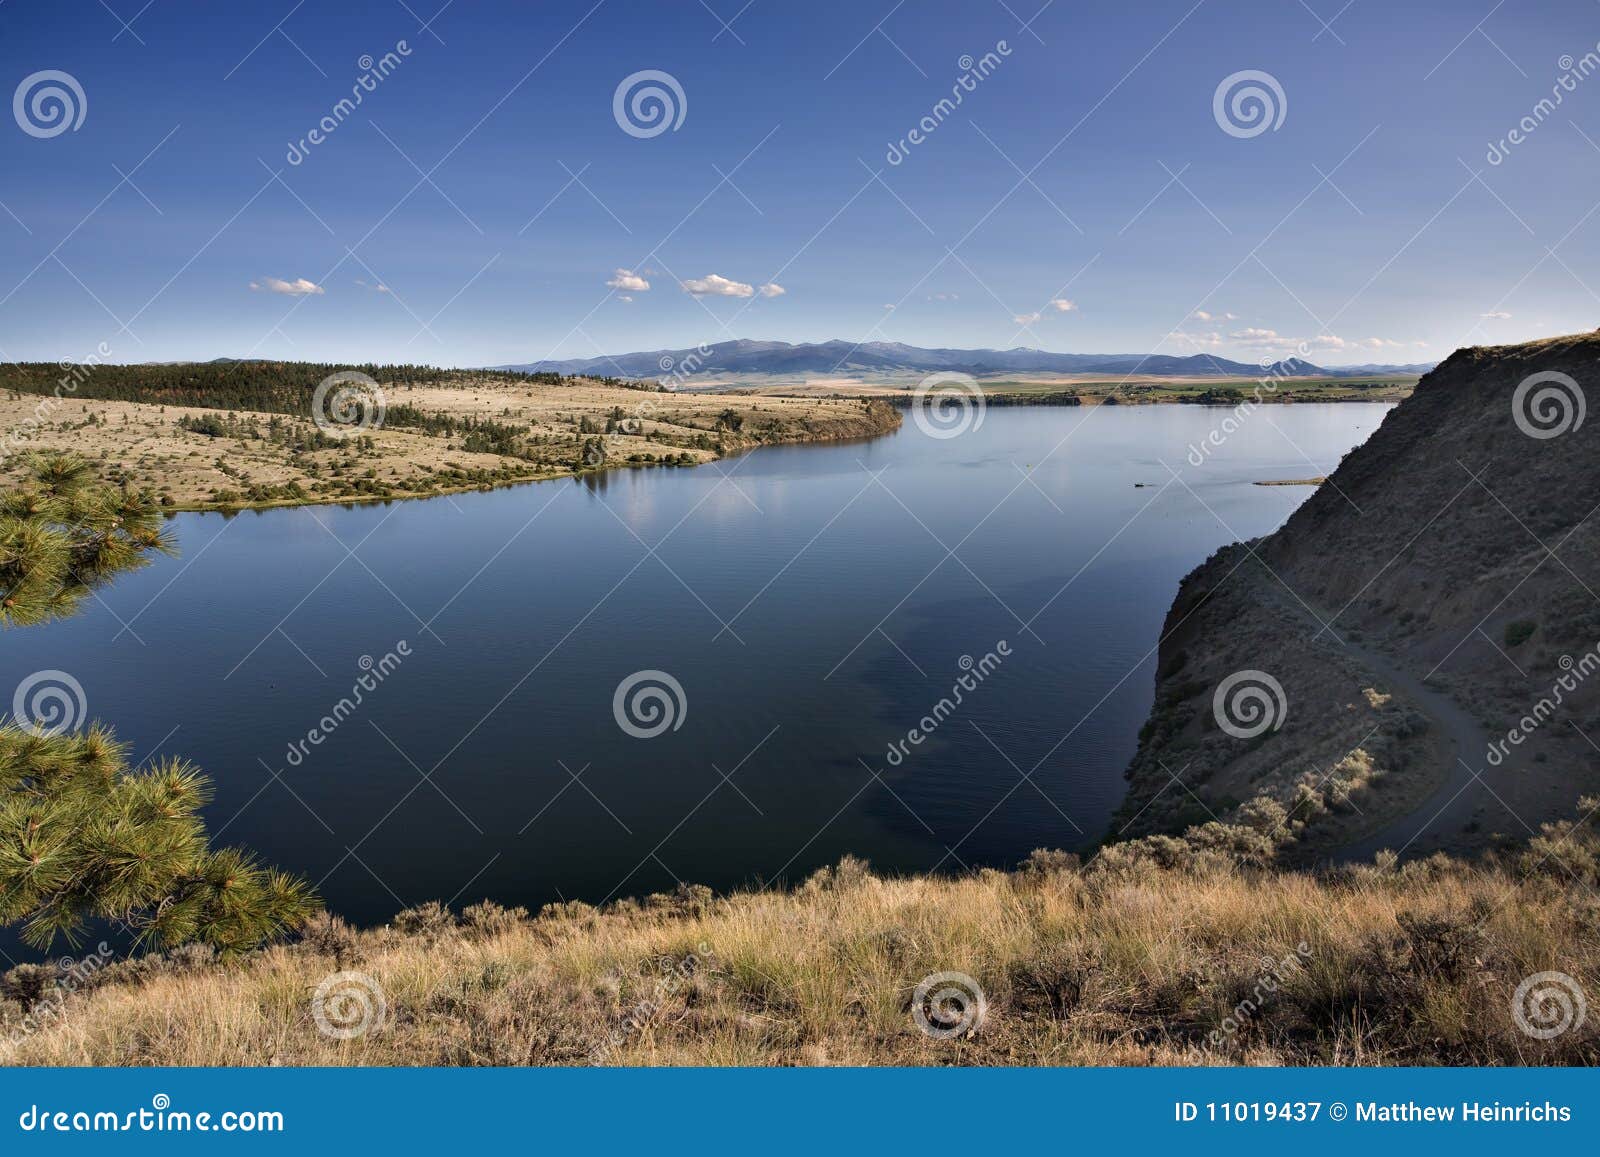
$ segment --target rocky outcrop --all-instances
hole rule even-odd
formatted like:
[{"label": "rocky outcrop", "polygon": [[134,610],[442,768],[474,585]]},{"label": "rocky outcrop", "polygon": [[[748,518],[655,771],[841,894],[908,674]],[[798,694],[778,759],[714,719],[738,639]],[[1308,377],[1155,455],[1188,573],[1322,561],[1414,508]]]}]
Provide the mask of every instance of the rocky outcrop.
[{"label": "rocky outcrop", "polygon": [[1170,831],[1229,813],[1258,794],[1278,798],[1304,826],[1296,842],[1305,856],[1386,846],[1410,854],[1526,838],[1600,784],[1600,476],[1600,418],[1584,421],[1588,399],[1600,400],[1600,335],[1582,335],[1514,346],[1464,349],[1440,364],[1274,535],[1222,549],[1184,580],[1163,630],[1154,707],[1128,772],[1130,793],[1112,835]]}]

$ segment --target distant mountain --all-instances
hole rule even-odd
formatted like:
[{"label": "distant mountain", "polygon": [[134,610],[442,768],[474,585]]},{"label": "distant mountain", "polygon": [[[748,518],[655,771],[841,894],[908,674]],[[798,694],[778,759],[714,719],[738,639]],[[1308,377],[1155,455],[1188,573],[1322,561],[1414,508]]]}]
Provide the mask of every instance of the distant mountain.
[{"label": "distant mountain", "polygon": [[773,341],[733,340],[698,349],[655,350],[585,359],[553,360],[493,367],[508,370],[641,378],[705,375],[841,375],[957,371],[983,377],[1010,373],[1141,374],[1178,377],[1361,376],[1383,373],[1422,373],[1431,366],[1367,366],[1323,368],[1296,358],[1265,367],[1210,355],[1072,354],[1017,347],[1008,350],[925,348],[893,342],[852,343],[840,340],[797,344]]}]

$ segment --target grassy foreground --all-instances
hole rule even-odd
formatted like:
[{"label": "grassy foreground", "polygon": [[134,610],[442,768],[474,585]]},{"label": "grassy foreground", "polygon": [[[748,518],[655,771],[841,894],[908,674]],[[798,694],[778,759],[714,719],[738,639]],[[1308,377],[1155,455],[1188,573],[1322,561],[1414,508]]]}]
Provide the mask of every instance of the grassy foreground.
[{"label": "grassy foreground", "polygon": [[[1254,858],[1240,829],[1193,829],[1185,840],[1159,836],[1104,849],[1086,868],[1062,853],[1037,853],[1020,871],[954,878],[875,878],[859,860],[821,871],[793,892],[747,892],[719,899],[700,887],[598,910],[580,904],[552,905],[535,917],[482,904],[457,917],[434,905],[405,912],[388,928],[357,933],[326,917],[301,941],[220,966],[196,950],[106,965],[24,1021],[13,972],[0,1033],[0,1060],[30,1065],[897,1064],[1592,1064],[1600,1062],[1600,1033],[1572,1004],[1600,984],[1595,832],[1565,823],[1549,827],[1515,863],[1471,865],[1438,857],[1397,868],[1389,861],[1318,875],[1278,871]],[[983,1016],[971,991],[925,1012],[959,1030],[942,1040],[919,1030],[911,1006],[919,981],[933,973],[964,973],[983,990]],[[1558,972],[1563,980],[1517,992],[1530,975]]]}]

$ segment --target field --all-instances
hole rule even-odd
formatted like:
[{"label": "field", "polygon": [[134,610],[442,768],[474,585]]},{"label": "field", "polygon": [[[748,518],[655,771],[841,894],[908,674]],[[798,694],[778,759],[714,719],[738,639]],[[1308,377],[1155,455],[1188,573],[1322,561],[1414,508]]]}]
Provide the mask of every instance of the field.
[{"label": "field", "polygon": [[[1088,405],[1111,398],[1123,404],[1214,401],[1232,404],[1258,395],[1266,402],[1336,402],[1346,401],[1395,402],[1408,396],[1418,380],[1415,376],[1378,376],[1366,378],[1184,378],[1135,375],[1124,378],[1108,378],[1103,375],[1062,375],[1050,374],[979,378],[979,385],[989,399],[1027,400],[1072,395]],[[784,382],[780,377],[762,383],[765,392],[799,396],[885,397],[906,394],[915,389],[921,376],[901,377],[886,375],[816,379],[800,382]]]},{"label": "field", "polygon": [[[500,375],[445,383],[385,385],[386,419],[365,429],[311,421],[309,404],[297,412],[9,391],[0,398],[0,429],[8,432],[8,450],[68,450],[94,461],[105,479],[155,491],[169,509],[218,509],[423,496],[578,474],[611,467],[694,465],[762,444],[866,436],[896,428],[899,416],[886,406],[836,399],[667,393],[590,380],[570,379],[554,384]],[[0,465],[0,482],[16,481],[23,467],[17,455]]]}]

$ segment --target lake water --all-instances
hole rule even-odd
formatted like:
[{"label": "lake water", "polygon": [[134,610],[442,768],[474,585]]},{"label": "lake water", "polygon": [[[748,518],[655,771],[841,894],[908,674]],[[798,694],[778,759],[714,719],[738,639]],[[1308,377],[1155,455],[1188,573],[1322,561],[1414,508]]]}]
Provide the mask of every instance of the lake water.
[{"label": "lake water", "polygon": [[[90,715],[113,724],[135,757],[184,755],[215,778],[211,831],[315,882],[333,909],[366,924],[427,899],[520,903],[641,895],[685,880],[719,887],[795,879],[850,852],[902,872],[1013,864],[1037,846],[1080,848],[1100,838],[1125,789],[1122,773],[1152,698],[1155,640],[1180,578],[1221,544],[1276,528],[1311,490],[1251,483],[1325,473],[1379,424],[1387,406],[1279,405],[1258,410],[1197,468],[1189,453],[1230,411],[1183,406],[990,409],[980,427],[948,440],[931,437],[908,419],[901,432],[869,442],[772,448],[698,469],[617,470],[609,475],[389,505],[179,516],[173,523],[181,554],[116,583],[76,619],[0,638],[0,692],[40,669],[64,669],[83,685]],[[673,726],[648,739],[627,733],[613,710],[618,685],[642,670],[671,674]],[[387,671],[352,713],[328,719],[371,660]],[[954,709],[936,707],[963,673],[970,687]]]}]

